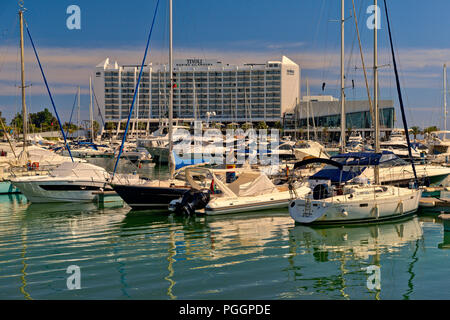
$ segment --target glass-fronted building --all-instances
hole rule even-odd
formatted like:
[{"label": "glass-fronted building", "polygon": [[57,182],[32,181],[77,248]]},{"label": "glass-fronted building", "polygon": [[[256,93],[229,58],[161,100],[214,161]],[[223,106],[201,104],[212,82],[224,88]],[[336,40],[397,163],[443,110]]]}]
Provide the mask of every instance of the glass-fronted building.
[{"label": "glass-fronted building", "polygon": [[[315,127],[321,130],[324,128],[331,132],[339,132],[341,125],[341,104],[339,100],[331,96],[305,96],[297,107],[284,114],[284,126],[287,132],[297,129],[306,129],[308,125],[307,119],[309,119],[309,128]],[[372,118],[370,114],[370,108],[368,100],[347,100],[345,104],[346,124],[346,128],[361,132],[362,133],[370,131],[372,127]],[[395,109],[392,100],[379,100],[379,109],[380,127],[382,131],[389,131],[394,128],[395,118]]]}]

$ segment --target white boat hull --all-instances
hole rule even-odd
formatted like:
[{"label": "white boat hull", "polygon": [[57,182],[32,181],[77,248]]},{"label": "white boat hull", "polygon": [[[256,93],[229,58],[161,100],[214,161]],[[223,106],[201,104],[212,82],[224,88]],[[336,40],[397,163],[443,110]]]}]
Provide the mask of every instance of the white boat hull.
[{"label": "white boat hull", "polygon": [[[274,193],[250,197],[230,198],[217,198],[210,201],[204,210],[205,215],[217,215],[235,213],[250,212],[273,209],[287,208],[292,197],[291,193],[288,191]],[[312,190],[307,187],[301,187],[296,190],[298,197],[304,196]]]},{"label": "white boat hull", "polygon": [[38,181],[12,182],[14,186],[18,188],[26,197],[30,202],[35,203],[67,202],[93,202],[96,196],[95,192],[99,191],[105,186],[105,182],[85,181],[62,181]]},{"label": "white boat hull", "polygon": [[[416,212],[418,208],[421,195],[421,190],[403,189],[397,194],[390,193],[389,195],[368,195],[366,199],[357,198],[357,200],[347,199],[342,202],[343,196],[339,196],[342,201],[336,201],[336,197],[319,200],[312,200],[298,198],[290,203],[289,208],[290,215],[296,222],[304,224],[329,224],[358,223],[377,222],[405,217]],[[391,188],[392,192],[399,188]]]}]

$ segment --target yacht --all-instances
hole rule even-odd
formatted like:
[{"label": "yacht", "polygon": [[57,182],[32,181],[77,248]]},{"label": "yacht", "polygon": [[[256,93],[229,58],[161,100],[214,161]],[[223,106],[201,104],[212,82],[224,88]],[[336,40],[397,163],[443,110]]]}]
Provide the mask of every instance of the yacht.
[{"label": "yacht", "polygon": [[323,158],[328,159],[329,155],[326,151],[324,146],[319,143],[319,142],[311,140],[306,140],[304,141],[300,141],[296,142],[294,146],[294,150],[295,156],[297,160],[302,160],[304,159],[313,157],[314,158]]},{"label": "yacht", "polygon": [[110,176],[106,170],[100,167],[88,163],[66,162],[51,170],[48,175],[36,176],[19,177],[11,179],[12,185],[20,190],[30,202],[35,203],[62,202],[86,202],[95,200],[96,192],[107,190],[112,190],[109,184],[110,180]]},{"label": "yacht", "polygon": [[[397,130],[393,130],[388,141],[380,142],[380,147],[381,151],[390,151],[394,153],[401,158],[409,158],[408,146],[405,135],[404,136],[404,131]],[[412,146],[411,149],[412,157],[416,159],[423,158],[424,153],[417,149]]]},{"label": "yacht", "polygon": [[[370,182],[374,182],[374,166],[377,165],[379,169],[380,184],[387,185],[408,186],[410,182],[414,179],[414,174],[411,168],[411,164],[400,158],[391,151],[382,151],[381,153],[367,152],[353,152],[335,155],[330,158],[330,159],[343,165],[344,166],[342,170],[331,165],[327,165],[321,170],[311,176],[310,179],[317,180],[325,179],[330,181],[334,184],[347,182],[353,179],[366,180]],[[435,164],[422,164],[416,163],[415,167],[418,179],[426,186],[433,185],[440,185],[447,177],[450,173],[450,168]]]},{"label": "yacht", "polygon": [[180,198],[185,192],[191,189],[185,178],[185,168],[192,166],[201,166],[207,164],[201,160],[196,159],[184,160],[178,157],[173,153],[176,171],[173,177],[165,180],[154,180],[150,181],[146,180],[132,181],[132,183],[125,183],[119,180],[114,180],[111,182],[111,186],[124,201],[126,203],[134,210],[167,210],[170,201]]},{"label": "yacht", "polygon": [[[169,156],[169,124],[163,124],[149,136],[144,138],[137,139],[137,147],[141,147],[147,149],[153,159],[155,163],[167,164]],[[173,142],[182,141],[186,134],[186,132],[190,130],[191,127],[185,126],[173,125]]]},{"label": "yacht", "polygon": [[428,151],[427,161],[428,160],[434,163],[439,163],[448,162],[450,158],[450,139],[446,139],[446,135],[450,133],[450,131],[436,131],[438,132],[433,132],[429,134],[426,138],[426,143],[428,146],[429,153]]},{"label": "yacht", "polygon": [[359,143],[363,143],[364,141],[364,140],[360,133],[355,131],[352,131],[348,139],[348,143],[355,143],[353,142]]}]

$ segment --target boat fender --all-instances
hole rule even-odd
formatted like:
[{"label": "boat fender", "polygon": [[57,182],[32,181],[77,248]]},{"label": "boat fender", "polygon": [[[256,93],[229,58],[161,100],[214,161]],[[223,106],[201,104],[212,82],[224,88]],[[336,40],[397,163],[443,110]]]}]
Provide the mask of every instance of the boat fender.
[{"label": "boat fender", "polygon": [[344,209],[342,209],[341,214],[342,216],[347,217],[348,216],[348,212]]}]

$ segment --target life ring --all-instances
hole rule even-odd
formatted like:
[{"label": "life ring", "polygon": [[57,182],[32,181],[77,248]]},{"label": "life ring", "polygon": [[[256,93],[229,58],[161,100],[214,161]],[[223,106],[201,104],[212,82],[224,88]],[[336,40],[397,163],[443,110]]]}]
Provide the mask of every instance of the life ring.
[{"label": "life ring", "polygon": [[39,162],[33,162],[31,167],[32,167],[33,170],[35,170],[39,169]]}]

